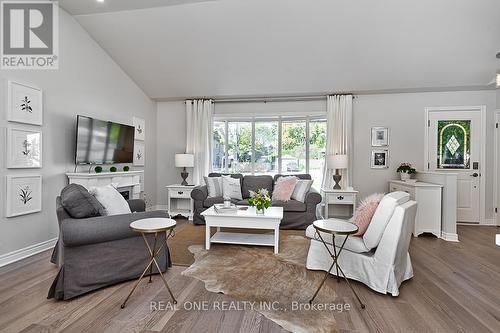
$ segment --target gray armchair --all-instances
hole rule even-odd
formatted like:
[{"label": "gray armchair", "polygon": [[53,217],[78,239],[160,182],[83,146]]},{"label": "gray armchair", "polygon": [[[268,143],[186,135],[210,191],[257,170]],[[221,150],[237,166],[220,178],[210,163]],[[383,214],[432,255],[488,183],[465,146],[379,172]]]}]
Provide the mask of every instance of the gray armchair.
[{"label": "gray armchair", "polygon": [[[59,225],[59,238],[50,260],[59,267],[59,271],[48,293],[48,298],[62,299],[66,300],[97,289],[124,281],[139,278],[149,257],[149,253],[140,234],[130,230],[129,226],[131,222],[144,218],[159,217],[169,217],[165,211],[157,211],[145,212],[145,203],[141,200],[128,200],[131,211],[136,213],[78,219],[72,218],[62,206],[60,196],[56,200],[56,209]],[[164,270],[171,265],[169,251],[166,247],[163,252],[157,257],[160,268]],[[161,241],[165,241],[165,235],[162,234],[158,236]],[[154,236],[150,235],[148,239],[152,244]],[[159,273],[154,268],[153,273]]]}]

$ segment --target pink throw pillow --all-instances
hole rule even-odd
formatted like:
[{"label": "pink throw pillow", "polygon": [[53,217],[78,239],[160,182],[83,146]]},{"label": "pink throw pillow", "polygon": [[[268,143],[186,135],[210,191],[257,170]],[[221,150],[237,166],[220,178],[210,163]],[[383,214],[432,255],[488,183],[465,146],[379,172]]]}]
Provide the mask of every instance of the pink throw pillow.
[{"label": "pink throw pillow", "polygon": [[356,210],[352,219],[352,223],[358,226],[358,231],[352,236],[363,236],[367,229],[380,202],[385,194],[375,193],[363,199]]},{"label": "pink throw pillow", "polygon": [[295,176],[288,176],[286,177],[282,177],[278,178],[273,190],[272,199],[274,201],[289,201],[293,193],[296,184],[298,180]]}]

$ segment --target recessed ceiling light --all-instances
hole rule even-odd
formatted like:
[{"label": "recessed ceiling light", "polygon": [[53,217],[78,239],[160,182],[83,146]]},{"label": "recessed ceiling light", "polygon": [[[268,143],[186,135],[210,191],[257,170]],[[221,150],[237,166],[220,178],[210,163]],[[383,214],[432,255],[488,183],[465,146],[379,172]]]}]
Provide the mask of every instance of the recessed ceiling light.
[{"label": "recessed ceiling light", "polygon": [[96,0],[96,1],[101,3],[105,1],[103,0]]},{"label": "recessed ceiling light", "polygon": [[497,74],[496,80],[496,84],[497,88],[500,88],[500,74]]}]

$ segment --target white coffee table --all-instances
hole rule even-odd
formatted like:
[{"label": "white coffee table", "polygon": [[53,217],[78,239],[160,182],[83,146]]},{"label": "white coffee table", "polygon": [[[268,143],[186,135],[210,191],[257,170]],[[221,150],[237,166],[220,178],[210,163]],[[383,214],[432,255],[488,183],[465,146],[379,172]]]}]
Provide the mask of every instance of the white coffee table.
[{"label": "white coffee table", "polygon": [[[250,207],[246,210],[239,210],[233,213],[217,213],[213,206],[201,213],[205,217],[206,227],[206,250],[210,249],[210,243],[217,243],[267,246],[274,246],[274,253],[278,254],[279,248],[279,228],[283,215],[283,207],[271,207],[267,209],[264,214],[257,214],[255,207]],[[236,228],[273,230],[273,233],[264,233],[260,234],[254,233],[242,233],[221,231],[221,227],[228,228]],[[211,227],[217,227],[217,232],[211,237]]]}]

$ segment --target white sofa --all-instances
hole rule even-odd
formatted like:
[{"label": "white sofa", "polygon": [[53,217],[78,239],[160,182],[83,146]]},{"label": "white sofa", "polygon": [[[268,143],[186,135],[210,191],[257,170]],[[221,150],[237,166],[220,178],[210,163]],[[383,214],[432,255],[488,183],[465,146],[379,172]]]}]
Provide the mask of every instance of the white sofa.
[{"label": "white sofa", "polygon": [[[349,236],[342,252],[339,257],[338,261],[347,278],[359,281],[376,291],[384,294],[389,293],[393,296],[398,296],[401,283],[413,277],[413,271],[408,251],[412,232],[414,227],[417,203],[409,200],[409,195],[404,192],[393,192],[384,196],[379,205],[365,234],[361,237]],[[311,224],[306,230],[306,236],[311,239],[306,265],[308,269],[327,271],[333,262],[331,257],[316,232],[317,231]],[[332,236],[322,232],[321,235],[333,253]],[[344,240],[344,236],[335,236],[335,242],[338,249]],[[335,267],[331,272],[335,274]]]}]

